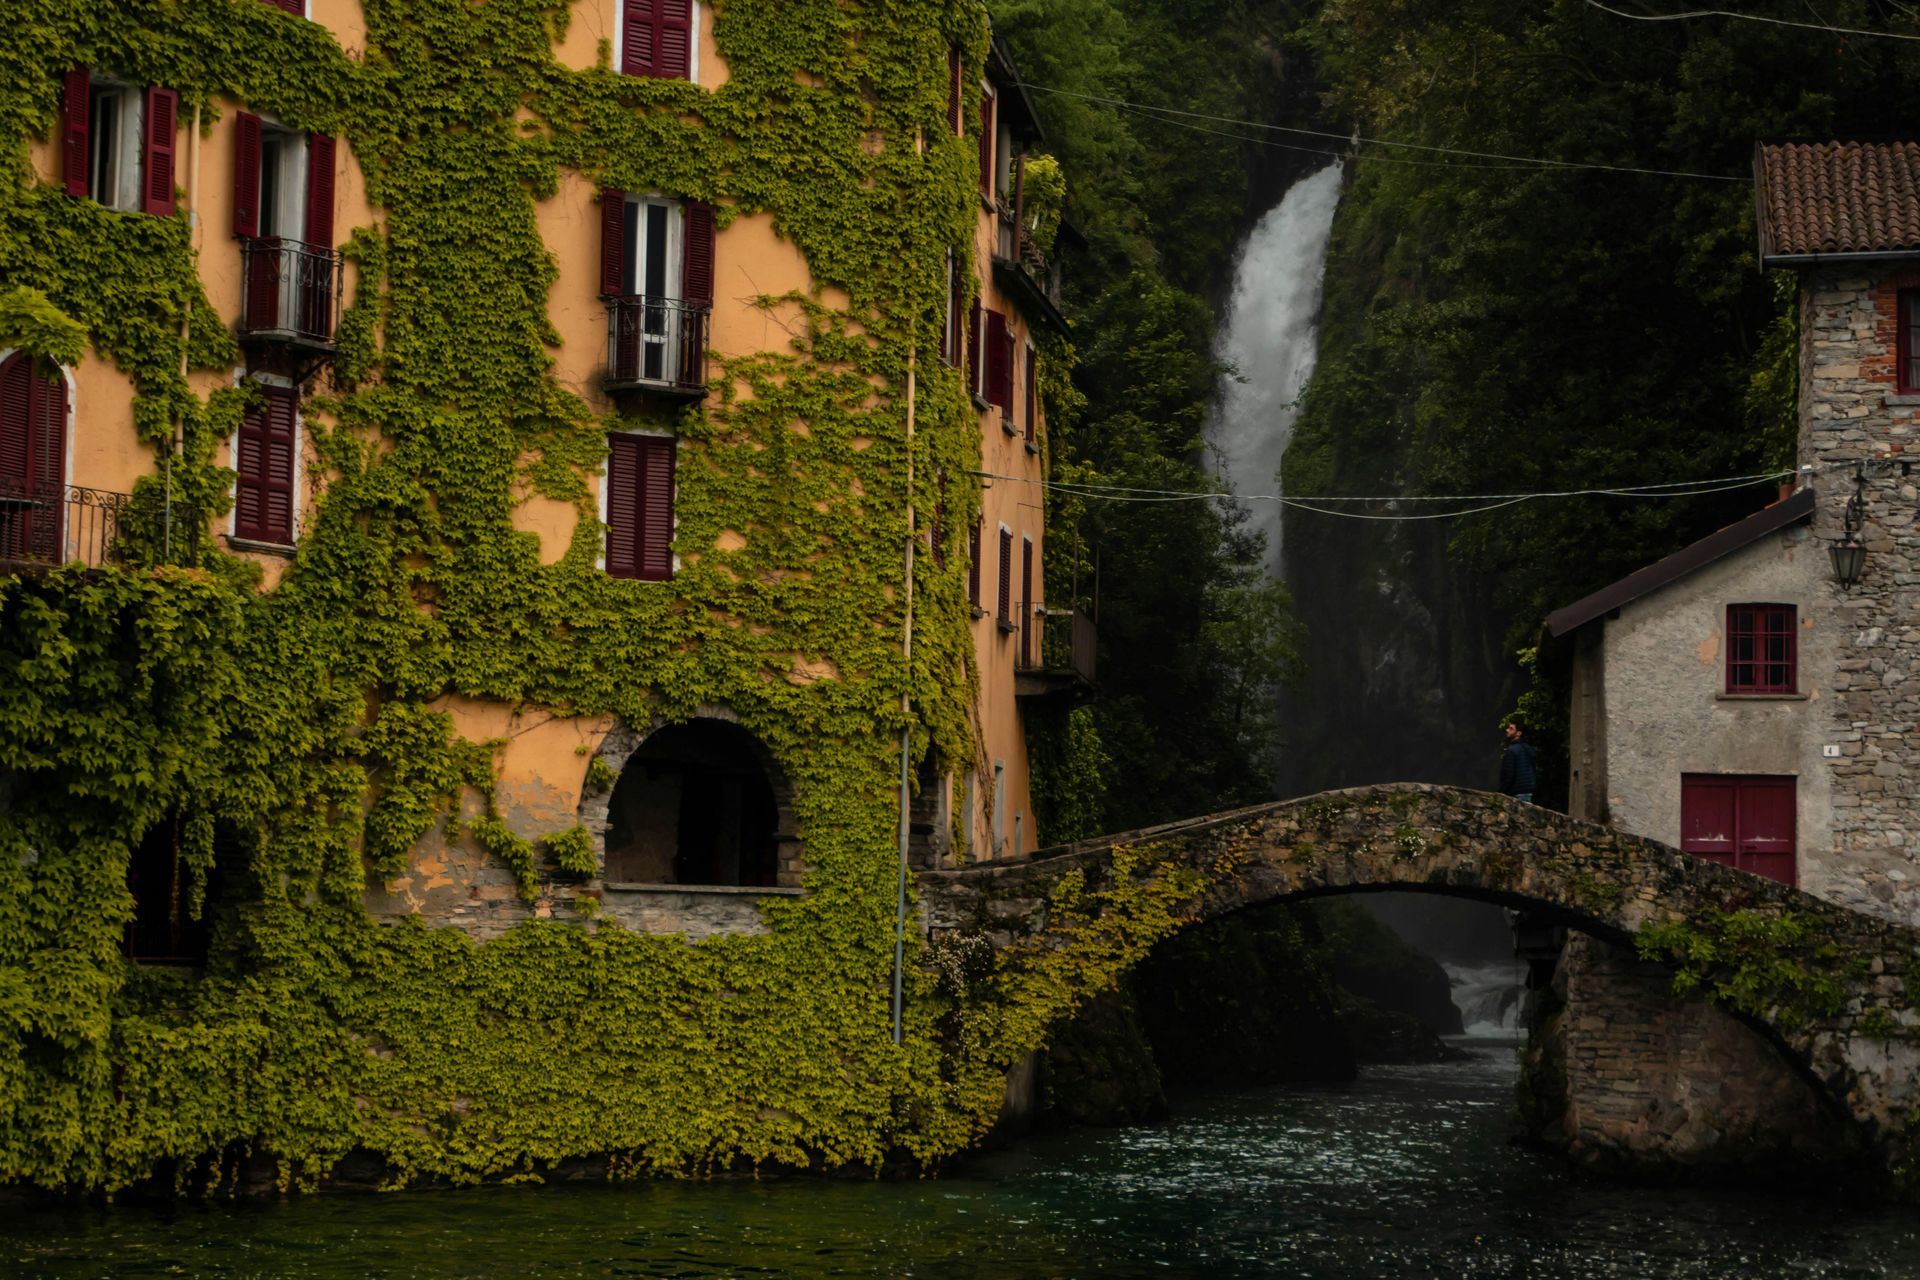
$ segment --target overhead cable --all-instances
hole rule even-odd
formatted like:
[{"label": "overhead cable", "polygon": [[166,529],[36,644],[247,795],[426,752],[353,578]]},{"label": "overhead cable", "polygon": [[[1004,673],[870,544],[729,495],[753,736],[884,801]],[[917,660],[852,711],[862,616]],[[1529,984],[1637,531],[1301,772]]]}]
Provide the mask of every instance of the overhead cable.
[{"label": "overhead cable", "polygon": [[[1452,167],[1532,167],[1611,172],[1729,182],[1749,182],[1751,177],[1573,161],[1374,138],[1245,120],[1082,93],[1022,81],[1022,87],[1037,92],[1066,97],[1135,112],[1178,126],[1182,120],[1196,120],[1264,131],[1333,140],[1346,143],[1469,157],[1473,159],[1509,162],[1498,166],[1470,166],[1456,163]],[[1261,139],[1226,134],[1244,141],[1263,143]],[[1324,154],[1336,155],[1345,153],[1328,151]]]},{"label": "overhead cable", "polygon": [[1920,35],[1914,34],[1854,28],[1837,27],[1824,23],[1806,22],[1714,9],[1655,14],[1634,13],[1613,8],[1597,0],[1585,0],[1589,6],[1615,16],[1638,21],[1672,21],[1716,17],[1801,29],[1823,31],[1834,34],[1912,41],[1920,40]]}]

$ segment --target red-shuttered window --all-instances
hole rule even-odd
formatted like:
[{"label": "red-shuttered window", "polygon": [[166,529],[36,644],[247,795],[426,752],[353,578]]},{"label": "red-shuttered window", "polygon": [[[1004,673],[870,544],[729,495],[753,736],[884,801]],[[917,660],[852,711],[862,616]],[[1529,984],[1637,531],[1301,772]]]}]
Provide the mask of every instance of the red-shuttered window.
[{"label": "red-shuttered window", "polygon": [[984,341],[986,349],[985,398],[1002,409],[1004,423],[1010,431],[1013,427],[1015,339],[1005,314],[989,308],[985,313],[986,325]]},{"label": "red-shuttered window", "polygon": [[68,411],[67,382],[59,369],[39,365],[25,352],[17,352],[0,364],[0,559],[64,560],[63,519],[65,512],[65,447]]},{"label": "red-shuttered window", "polygon": [[151,85],[143,89],[95,76],[86,66],[75,66],[64,78],[60,140],[64,184],[69,195],[92,198],[109,208],[168,216],[174,212],[178,97],[174,90]]},{"label": "red-shuttered window", "polygon": [[1905,289],[1898,292],[1896,300],[1897,342],[1896,374],[1898,391],[1907,394],[1920,394],[1920,343],[1916,343],[1916,335],[1920,333],[1920,289]]},{"label": "red-shuttered window", "polygon": [[968,537],[969,569],[969,600],[975,610],[981,609],[981,568],[983,529],[983,518],[977,518],[975,524],[970,528]]},{"label": "red-shuttered window", "polygon": [[968,312],[966,342],[966,373],[969,392],[976,397],[982,395],[980,348],[982,313],[980,303],[976,300],[971,305]]},{"label": "red-shuttered window", "polygon": [[295,17],[305,17],[306,0],[264,0],[269,6],[278,8]]},{"label": "red-shuttered window", "polygon": [[283,546],[294,542],[294,489],[297,442],[297,397],[291,388],[255,385],[260,400],[245,413],[236,437],[234,537],[241,540]]},{"label": "red-shuttered window", "polygon": [[674,438],[617,434],[609,437],[606,504],[608,532],[606,569],[610,576],[655,581],[669,580],[673,574],[674,490],[675,442]]},{"label": "red-shuttered window", "polygon": [[996,616],[1003,629],[1012,629],[1012,533],[1003,527],[999,532],[998,555],[998,566],[999,572]]},{"label": "red-shuttered window", "polygon": [[1795,606],[1785,604],[1733,604],[1727,610],[1726,693],[1756,695],[1797,693],[1797,635]]},{"label": "red-shuttered window", "polygon": [[1681,849],[1703,858],[1791,885],[1796,882],[1796,825],[1795,778],[1788,776],[1691,774],[1682,776]]},{"label": "red-shuttered window", "polygon": [[622,44],[620,69],[624,74],[657,78],[691,79],[695,14],[693,0],[622,0]]}]

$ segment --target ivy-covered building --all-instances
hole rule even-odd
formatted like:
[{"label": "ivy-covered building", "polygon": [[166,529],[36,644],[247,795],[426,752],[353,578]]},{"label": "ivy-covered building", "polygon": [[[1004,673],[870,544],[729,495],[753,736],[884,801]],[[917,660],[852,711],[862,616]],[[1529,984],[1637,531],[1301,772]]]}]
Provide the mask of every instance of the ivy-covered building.
[{"label": "ivy-covered building", "polygon": [[938,1157],[992,1122],[1004,1073],[1068,997],[1055,980],[1005,1016],[967,1020],[923,978],[909,924],[903,1022],[892,1012],[899,862],[1021,856],[1042,841],[1029,798],[1025,717],[1090,676],[1091,627],[1044,579],[1048,379],[1071,358],[1049,258],[1060,192],[1035,119],[975,0],[860,6],[813,0],[22,0],[0,34],[0,103],[14,176],[0,187],[0,866],[0,1181],[108,1190],[163,1172],[197,1184],[261,1169],[306,1184],[361,1151],[392,1181],[532,1174],[574,1159],[620,1171]]}]

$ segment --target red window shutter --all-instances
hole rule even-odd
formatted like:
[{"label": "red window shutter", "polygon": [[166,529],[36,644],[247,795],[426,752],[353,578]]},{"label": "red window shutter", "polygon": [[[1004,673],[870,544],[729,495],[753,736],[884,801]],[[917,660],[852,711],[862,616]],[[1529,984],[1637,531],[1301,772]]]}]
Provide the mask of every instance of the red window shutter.
[{"label": "red window shutter", "polygon": [[1920,392],[1920,352],[1916,352],[1913,332],[1916,315],[1920,313],[1920,289],[1900,290],[1896,298],[1896,384],[1898,392],[1905,394]]},{"label": "red window shutter", "polygon": [[950,46],[948,52],[949,95],[948,106],[949,125],[953,135],[960,136],[964,130],[963,111],[964,65],[958,47]]},{"label": "red window shutter", "polygon": [[975,524],[969,531],[969,544],[968,548],[969,560],[969,601],[976,608],[980,608],[981,596],[981,563],[983,528],[983,518],[977,518]]},{"label": "red window shutter", "polygon": [[240,111],[235,118],[235,158],[233,212],[233,232],[237,237],[254,238],[259,234],[259,209],[261,189],[261,121],[258,116]]},{"label": "red window shutter", "polygon": [[[36,491],[43,494],[65,495],[65,444],[68,409],[68,389],[65,377],[57,368],[49,366],[44,373],[33,369],[30,363],[29,368],[35,387],[36,415],[33,424],[33,471]],[[62,502],[51,515],[57,522],[64,507]]]},{"label": "red window shutter", "polygon": [[690,79],[692,35],[692,0],[658,0],[656,24],[658,42],[654,59],[654,76],[662,78]]},{"label": "red window shutter", "polygon": [[1024,426],[1025,439],[1030,443],[1035,439],[1037,416],[1037,351],[1029,348],[1027,352],[1025,387]]},{"label": "red window shutter", "polygon": [[334,225],[336,150],[335,140],[330,135],[311,134],[308,139],[308,176],[305,239],[308,244],[325,249],[334,248]]},{"label": "red window shutter", "polygon": [[986,312],[986,332],[985,341],[987,358],[986,381],[986,398],[1010,415],[1012,408],[1011,339],[1005,314],[989,308]]},{"label": "red window shutter", "polygon": [[610,435],[607,480],[607,515],[608,533],[606,568],[610,576],[624,578],[639,577],[638,556],[641,467],[637,437]]},{"label": "red window shutter", "polygon": [[710,305],[713,299],[715,260],[715,217],[713,205],[690,201],[684,208],[684,227],[682,299],[691,303]]},{"label": "red window shutter", "polygon": [[971,304],[968,316],[967,351],[966,375],[968,388],[971,394],[980,394],[980,348],[981,306],[977,300]]},{"label": "red window shutter", "polygon": [[1019,627],[1020,643],[1019,664],[1022,668],[1031,666],[1031,623],[1034,609],[1033,590],[1033,544],[1029,539],[1023,538],[1021,552],[1021,600],[1019,604]]},{"label": "red window shutter", "polygon": [[75,65],[66,75],[64,85],[62,135],[63,177],[67,194],[84,198],[88,193],[89,135],[91,112],[91,80],[89,67]]},{"label": "red window shutter", "polygon": [[995,97],[991,90],[983,91],[980,111],[981,129],[978,146],[979,156],[979,189],[982,195],[991,199],[994,193],[994,162],[997,151],[995,115]]},{"label": "red window shutter", "polygon": [[672,556],[675,441],[671,438],[643,437],[641,443],[642,480],[639,561],[639,578],[652,581],[665,581],[672,577]]},{"label": "red window shutter", "polygon": [[279,5],[286,12],[297,17],[305,17],[305,0],[279,0]]},{"label": "red window shutter", "polygon": [[656,11],[658,0],[623,0],[623,46],[621,71],[627,75],[650,76],[655,74],[655,51],[657,35]]},{"label": "red window shutter", "polygon": [[1730,867],[1735,864],[1736,838],[1737,786],[1731,779],[1708,776],[1685,776],[1682,780],[1681,849]]},{"label": "red window shutter", "polygon": [[174,182],[177,111],[177,93],[170,89],[150,85],[146,91],[144,114],[146,141],[144,162],[145,212],[159,216],[171,216],[174,211]]},{"label": "red window shutter", "polygon": [[1009,622],[1011,618],[1011,552],[1012,534],[1004,529],[999,532],[998,553],[999,577],[997,603],[997,617],[1002,622]]},{"label": "red window shutter", "polygon": [[28,492],[31,473],[31,448],[34,393],[31,357],[23,353],[16,353],[0,366],[0,494],[17,495]]},{"label": "red window shutter", "polygon": [[296,441],[294,392],[282,387],[258,387],[263,402],[247,411],[238,433],[235,536],[241,539],[285,545],[293,542],[293,477]]},{"label": "red window shutter", "polygon": [[624,294],[627,229],[627,209],[624,191],[613,188],[603,188],[600,197],[601,250],[600,261],[600,294],[606,297],[618,297]]}]

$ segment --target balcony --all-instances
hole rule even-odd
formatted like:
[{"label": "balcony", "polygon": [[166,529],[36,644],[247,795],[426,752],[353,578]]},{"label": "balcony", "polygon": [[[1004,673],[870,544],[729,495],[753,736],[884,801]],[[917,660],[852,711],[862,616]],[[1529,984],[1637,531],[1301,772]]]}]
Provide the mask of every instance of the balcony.
[{"label": "balcony", "polygon": [[37,486],[0,476],[0,565],[11,571],[35,567],[44,568],[76,563],[89,566],[191,563],[197,559],[202,521],[195,510],[143,494],[138,500],[129,495],[75,486]]},{"label": "balcony", "polygon": [[1068,330],[1060,310],[1061,280],[1058,263],[1048,258],[1026,234],[1020,210],[1003,202],[997,202],[997,234],[992,263],[996,283],[1038,319],[1048,322],[1063,334]]},{"label": "balcony", "polygon": [[1015,618],[1021,623],[1016,641],[1015,696],[1039,698],[1090,691],[1094,680],[1098,630],[1092,615],[1080,609],[1050,609],[1038,602],[1016,606]]},{"label": "balcony", "polygon": [[336,251],[284,238],[258,238],[243,240],[243,309],[238,331],[242,342],[281,347],[292,352],[325,357],[334,353],[343,283],[343,264]]},{"label": "balcony", "polygon": [[605,298],[608,311],[607,391],[645,391],[676,398],[697,399],[706,395],[706,353],[710,305],[678,300],[635,295]]}]

